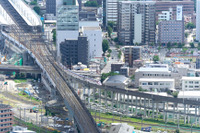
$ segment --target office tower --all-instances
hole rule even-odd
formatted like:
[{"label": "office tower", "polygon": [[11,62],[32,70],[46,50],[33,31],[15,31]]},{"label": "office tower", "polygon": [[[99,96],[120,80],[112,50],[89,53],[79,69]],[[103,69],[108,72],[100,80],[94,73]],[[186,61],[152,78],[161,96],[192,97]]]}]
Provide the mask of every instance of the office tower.
[{"label": "office tower", "polygon": [[73,64],[74,65],[78,63],[78,62],[82,62],[83,64],[88,65],[88,42],[87,37],[82,35],[81,33],[80,36],[76,39],[69,39],[64,41],[60,43],[61,59],[61,63],[66,66],[70,68],[71,68]]},{"label": "office tower", "polygon": [[182,21],[174,20],[170,20],[168,21],[163,21],[159,23],[158,30],[159,28],[158,35],[158,42],[161,44],[166,44],[170,42],[171,43],[184,43],[184,22]]},{"label": "office tower", "polygon": [[177,16],[176,10],[177,12],[177,6],[180,6],[178,5],[182,6],[182,12],[183,16],[185,16],[190,17],[192,22],[196,22],[193,20],[195,20],[194,13],[194,1],[156,1],[156,5],[155,3],[156,9],[155,7],[156,11],[156,20],[157,22],[159,17],[158,14],[161,14],[163,10],[164,11],[168,11],[170,7],[171,9],[172,7],[172,13],[173,19],[174,21],[177,17],[176,14]]},{"label": "office tower", "polygon": [[155,23],[155,2],[149,1],[120,1],[118,5],[118,36],[119,42],[125,45],[136,44],[148,44],[155,43],[155,28],[156,30]]},{"label": "office tower", "polygon": [[138,46],[126,46],[124,47],[124,51],[125,63],[128,64],[131,68],[133,65],[133,61],[136,60],[140,59],[141,57],[141,51],[142,47]]},{"label": "office tower", "polygon": [[46,3],[46,13],[49,14],[54,14],[55,17],[56,13],[56,0],[47,0]]},{"label": "office tower", "polygon": [[197,39],[200,43],[200,0],[197,0],[196,9],[196,41]]},{"label": "office tower", "polygon": [[57,7],[57,33],[57,59],[59,62],[61,58],[60,51],[60,43],[66,40],[71,39],[77,39],[79,35],[79,9],[78,2],[75,0],[58,0],[56,1]]}]

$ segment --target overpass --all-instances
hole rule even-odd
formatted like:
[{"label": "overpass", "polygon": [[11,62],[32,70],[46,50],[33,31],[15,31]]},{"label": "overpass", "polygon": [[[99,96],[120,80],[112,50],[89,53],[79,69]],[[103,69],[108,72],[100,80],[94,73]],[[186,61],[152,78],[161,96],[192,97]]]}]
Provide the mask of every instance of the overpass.
[{"label": "overpass", "polygon": [[[42,39],[42,34],[38,33],[36,35],[40,38],[40,42],[33,38],[33,34],[24,29],[25,27],[16,24],[17,26],[13,26],[11,33],[7,34],[3,32],[4,37],[11,40],[15,43],[13,44],[28,51],[31,56],[32,56],[43,71],[43,75],[50,81],[51,85],[55,87],[59,92],[63,98],[67,107],[69,110],[70,114],[72,114],[80,132],[87,133],[96,133],[100,132],[97,127],[92,117],[88,111],[85,106],[86,104],[90,105],[97,104],[111,110],[108,112],[112,112],[116,111],[125,114],[130,113],[135,116],[142,112],[144,117],[151,117],[154,119],[159,117],[158,113],[162,114],[164,121],[168,121],[168,115],[173,113],[173,119],[178,123],[178,119],[183,119],[185,124],[187,123],[185,122],[192,123],[192,117],[196,122],[200,120],[200,103],[199,101],[177,98],[162,96],[155,95],[139,92],[134,91],[115,88],[101,85],[98,81],[79,75],[68,70],[61,65],[57,63],[49,51],[48,47],[47,47]],[[19,32],[24,35],[19,39],[19,34],[11,34],[13,33]],[[30,42],[24,40],[33,40],[32,45],[24,42]],[[190,108],[194,108],[194,112],[191,112]],[[82,103],[81,98],[84,101]],[[14,20],[15,24],[17,22]]]},{"label": "overpass", "polygon": [[33,66],[22,66],[8,65],[0,65],[0,71],[7,71],[11,72],[24,73],[34,73],[38,74],[42,73],[42,70],[40,68]]},{"label": "overpass", "polygon": [[[57,89],[63,98],[66,105],[70,113],[73,117],[77,127],[78,131],[82,133],[100,133],[100,131],[97,126],[96,123],[90,113],[85,106],[74,90],[74,89],[69,86],[62,75],[63,71],[60,71],[55,63],[56,62],[45,43],[46,42],[42,39],[43,34],[39,32],[32,33],[32,29],[24,19],[16,10],[10,2],[10,0],[0,0],[0,3],[2,6],[12,18],[16,25],[17,26],[11,26],[10,32],[8,34],[4,32],[2,32],[3,36],[8,39],[12,40],[13,44],[28,51],[28,52],[35,60],[38,65],[42,70],[43,72],[43,76],[47,77],[47,78],[55,89]],[[37,36],[37,38],[34,37]]]}]

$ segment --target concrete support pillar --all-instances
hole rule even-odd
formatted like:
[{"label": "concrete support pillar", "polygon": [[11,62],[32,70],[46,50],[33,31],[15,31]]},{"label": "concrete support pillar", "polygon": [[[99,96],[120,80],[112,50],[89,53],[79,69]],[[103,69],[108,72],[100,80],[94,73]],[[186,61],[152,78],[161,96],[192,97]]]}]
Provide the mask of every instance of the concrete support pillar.
[{"label": "concrete support pillar", "polygon": [[166,115],[165,106],[165,102],[163,102],[163,121],[166,121]]},{"label": "concrete support pillar", "polygon": [[90,102],[90,87],[88,87],[88,105]]},{"label": "concrete support pillar", "polygon": [[85,88],[87,87],[83,86],[83,97],[84,103],[86,99],[85,98],[85,91],[86,89]]},{"label": "concrete support pillar", "polygon": [[133,96],[131,96],[131,113],[133,113]]},{"label": "concrete support pillar", "polygon": [[125,99],[126,98],[124,93],[123,100],[123,110],[127,109],[126,108]]},{"label": "concrete support pillar", "polygon": [[[198,106],[198,116],[200,116],[200,106]],[[200,117],[198,117],[199,119],[199,127],[200,125]]]},{"label": "concrete support pillar", "polygon": [[144,98],[144,115],[146,118],[146,111],[147,113],[146,104],[146,98]]},{"label": "concrete support pillar", "polygon": [[159,113],[158,106],[158,102],[156,102],[156,118],[158,118],[158,111]]},{"label": "concrete support pillar", "polygon": [[184,124],[186,124],[186,104],[184,104]]},{"label": "concrete support pillar", "polygon": [[119,107],[120,111],[122,107],[121,105],[124,105],[120,103],[123,101],[122,98],[122,94],[120,92],[119,99]]},{"label": "concrete support pillar", "polygon": [[105,103],[105,107],[107,108],[108,107],[107,98],[107,91],[105,89],[104,93]]},{"label": "concrete support pillar", "polygon": [[154,120],[154,100],[152,98],[152,117]]},{"label": "concrete support pillar", "polygon": [[136,97],[135,106],[135,114],[137,117],[137,113],[138,101],[138,97]]},{"label": "concrete support pillar", "polygon": [[101,89],[98,89],[99,93],[99,105],[101,105]]},{"label": "concrete support pillar", "polygon": [[139,107],[140,105],[140,112],[142,112],[141,108],[142,104],[142,100],[140,96]]},{"label": "concrete support pillar", "polygon": [[129,110],[130,99],[128,94],[127,97],[127,103],[126,101],[127,108],[126,106],[127,112],[131,112]]},{"label": "concrete support pillar", "polygon": [[195,124],[197,127],[197,119],[198,121],[197,114],[197,106],[195,106]]},{"label": "concrete support pillar", "polygon": [[[187,114],[189,114],[190,113],[189,109],[189,105],[187,105]],[[187,115],[188,119],[188,124],[190,124],[190,117],[191,116]]]},{"label": "concrete support pillar", "polygon": [[148,99],[148,119],[150,116],[150,99]]},{"label": "concrete support pillar", "polygon": [[175,124],[175,102],[173,105],[173,120]]},{"label": "concrete support pillar", "polygon": [[116,103],[117,111],[119,108],[119,103],[118,105],[119,101],[119,93],[116,93],[116,97],[117,99]]},{"label": "concrete support pillar", "polygon": [[111,101],[112,99],[111,107],[113,111],[114,101],[114,93],[115,92],[111,91]]}]

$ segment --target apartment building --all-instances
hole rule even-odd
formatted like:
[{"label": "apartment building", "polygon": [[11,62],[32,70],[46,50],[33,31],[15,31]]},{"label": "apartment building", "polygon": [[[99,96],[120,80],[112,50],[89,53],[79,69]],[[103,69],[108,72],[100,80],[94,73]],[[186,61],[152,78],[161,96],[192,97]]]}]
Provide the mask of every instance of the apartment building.
[{"label": "apartment building", "polygon": [[2,133],[6,133],[11,131],[12,130],[13,120],[13,112],[11,110],[11,106],[3,104],[0,104],[0,132]]},{"label": "apartment building", "polygon": [[71,39],[71,40],[69,39],[64,41],[60,43],[61,59],[61,63],[66,66],[69,67],[71,67],[79,62],[84,63],[82,64],[88,65],[88,38],[85,36],[81,35],[77,38],[79,39]]},{"label": "apartment building", "polygon": [[118,3],[118,36],[119,42],[125,45],[136,44],[148,44],[155,43],[155,28],[156,30],[155,24],[156,26],[155,19],[155,2],[151,1],[121,1],[119,2]]},{"label": "apartment building", "polygon": [[141,58],[141,51],[142,47],[138,46],[125,46],[124,49],[124,53],[125,63],[131,67],[133,66],[133,61],[136,60],[137,60]]},{"label": "apartment building", "polygon": [[182,77],[181,82],[182,80],[182,90],[185,91],[200,90],[200,77]]},{"label": "apartment building", "polygon": [[49,14],[54,14],[55,17],[56,15],[56,0],[46,0],[46,13]]},{"label": "apartment building", "polygon": [[196,41],[197,39],[200,43],[200,0],[196,0],[197,4],[196,2]]}]

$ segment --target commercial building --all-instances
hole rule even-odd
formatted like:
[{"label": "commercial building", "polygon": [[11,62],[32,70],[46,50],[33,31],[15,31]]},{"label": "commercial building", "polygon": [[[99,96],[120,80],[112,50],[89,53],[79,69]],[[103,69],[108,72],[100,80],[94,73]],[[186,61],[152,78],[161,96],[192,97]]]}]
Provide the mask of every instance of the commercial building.
[{"label": "commercial building", "polygon": [[155,10],[156,8],[156,21],[158,21],[159,15],[160,13],[161,15],[163,11],[169,11],[169,8],[172,8],[172,12],[173,20],[176,20],[177,16],[177,6],[182,6],[182,11],[183,17],[186,16],[188,16],[192,18],[192,22],[195,23],[194,10],[194,1],[156,1],[155,8],[156,6]]},{"label": "commercial building", "polygon": [[131,67],[133,66],[133,61],[136,60],[137,60],[141,58],[141,51],[142,47],[138,46],[125,46],[124,49],[124,53],[125,63]]},{"label": "commercial building", "polygon": [[197,39],[200,43],[200,0],[196,0],[197,4],[196,2],[196,41]]},{"label": "commercial building", "polygon": [[46,0],[46,13],[49,14],[54,14],[55,17],[56,15],[56,0]]},{"label": "commercial building", "polygon": [[156,30],[155,24],[156,26],[155,19],[155,2],[151,1],[120,1],[118,4],[118,24],[117,22],[118,30],[118,36],[119,42],[125,45],[136,44],[148,44],[155,43],[155,28]]},{"label": "commercial building", "polygon": [[149,91],[153,91],[156,90],[160,92],[165,92],[169,90],[174,90],[175,86],[175,82],[174,79],[170,79],[154,78],[140,78],[139,81],[139,87],[141,87],[141,88]]},{"label": "commercial building", "polygon": [[200,90],[200,77],[182,77],[181,82],[182,80],[182,90],[187,91],[196,90]]},{"label": "commercial building", "polygon": [[112,63],[111,66],[111,70],[112,72],[119,71],[120,71],[120,68],[125,64],[122,62],[115,62],[117,63]]},{"label": "commercial building", "polygon": [[79,39],[71,39],[71,40],[69,39],[64,41],[60,43],[61,58],[61,62],[62,64],[67,66],[71,68],[73,64],[74,65],[77,64],[79,62],[84,63],[82,64],[88,65],[88,41],[86,36],[81,35],[77,38]]},{"label": "commercial building", "polygon": [[158,33],[158,42],[161,44],[166,44],[170,42],[171,43],[184,43],[184,22],[181,20],[171,20],[167,21],[162,21],[159,23],[158,30],[159,28]]},{"label": "commercial building", "polygon": [[162,13],[160,14],[158,14],[158,22],[163,21],[168,21],[173,19],[172,16],[173,18],[172,13],[172,8],[169,8],[169,11],[162,11]]},{"label": "commercial building", "polygon": [[56,31],[57,39],[57,60],[60,61],[61,59],[60,47],[60,43],[66,40],[71,39],[69,40],[76,39],[77,39],[79,35],[79,9],[78,2],[75,0],[58,0],[56,1],[57,7],[57,29],[56,27],[57,33]]},{"label": "commercial building", "polygon": [[0,132],[2,133],[6,133],[12,130],[13,120],[13,113],[11,109],[11,106],[2,104],[0,104]]},{"label": "commercial building", "polygon": [[102,31],[100,26],[96,27],[82,27],[82,32],[84,36],[87,36],[89,45],[88,46],[88,50],[89,60],[96,57],[102,57],[103,52],[102,49]]}]

